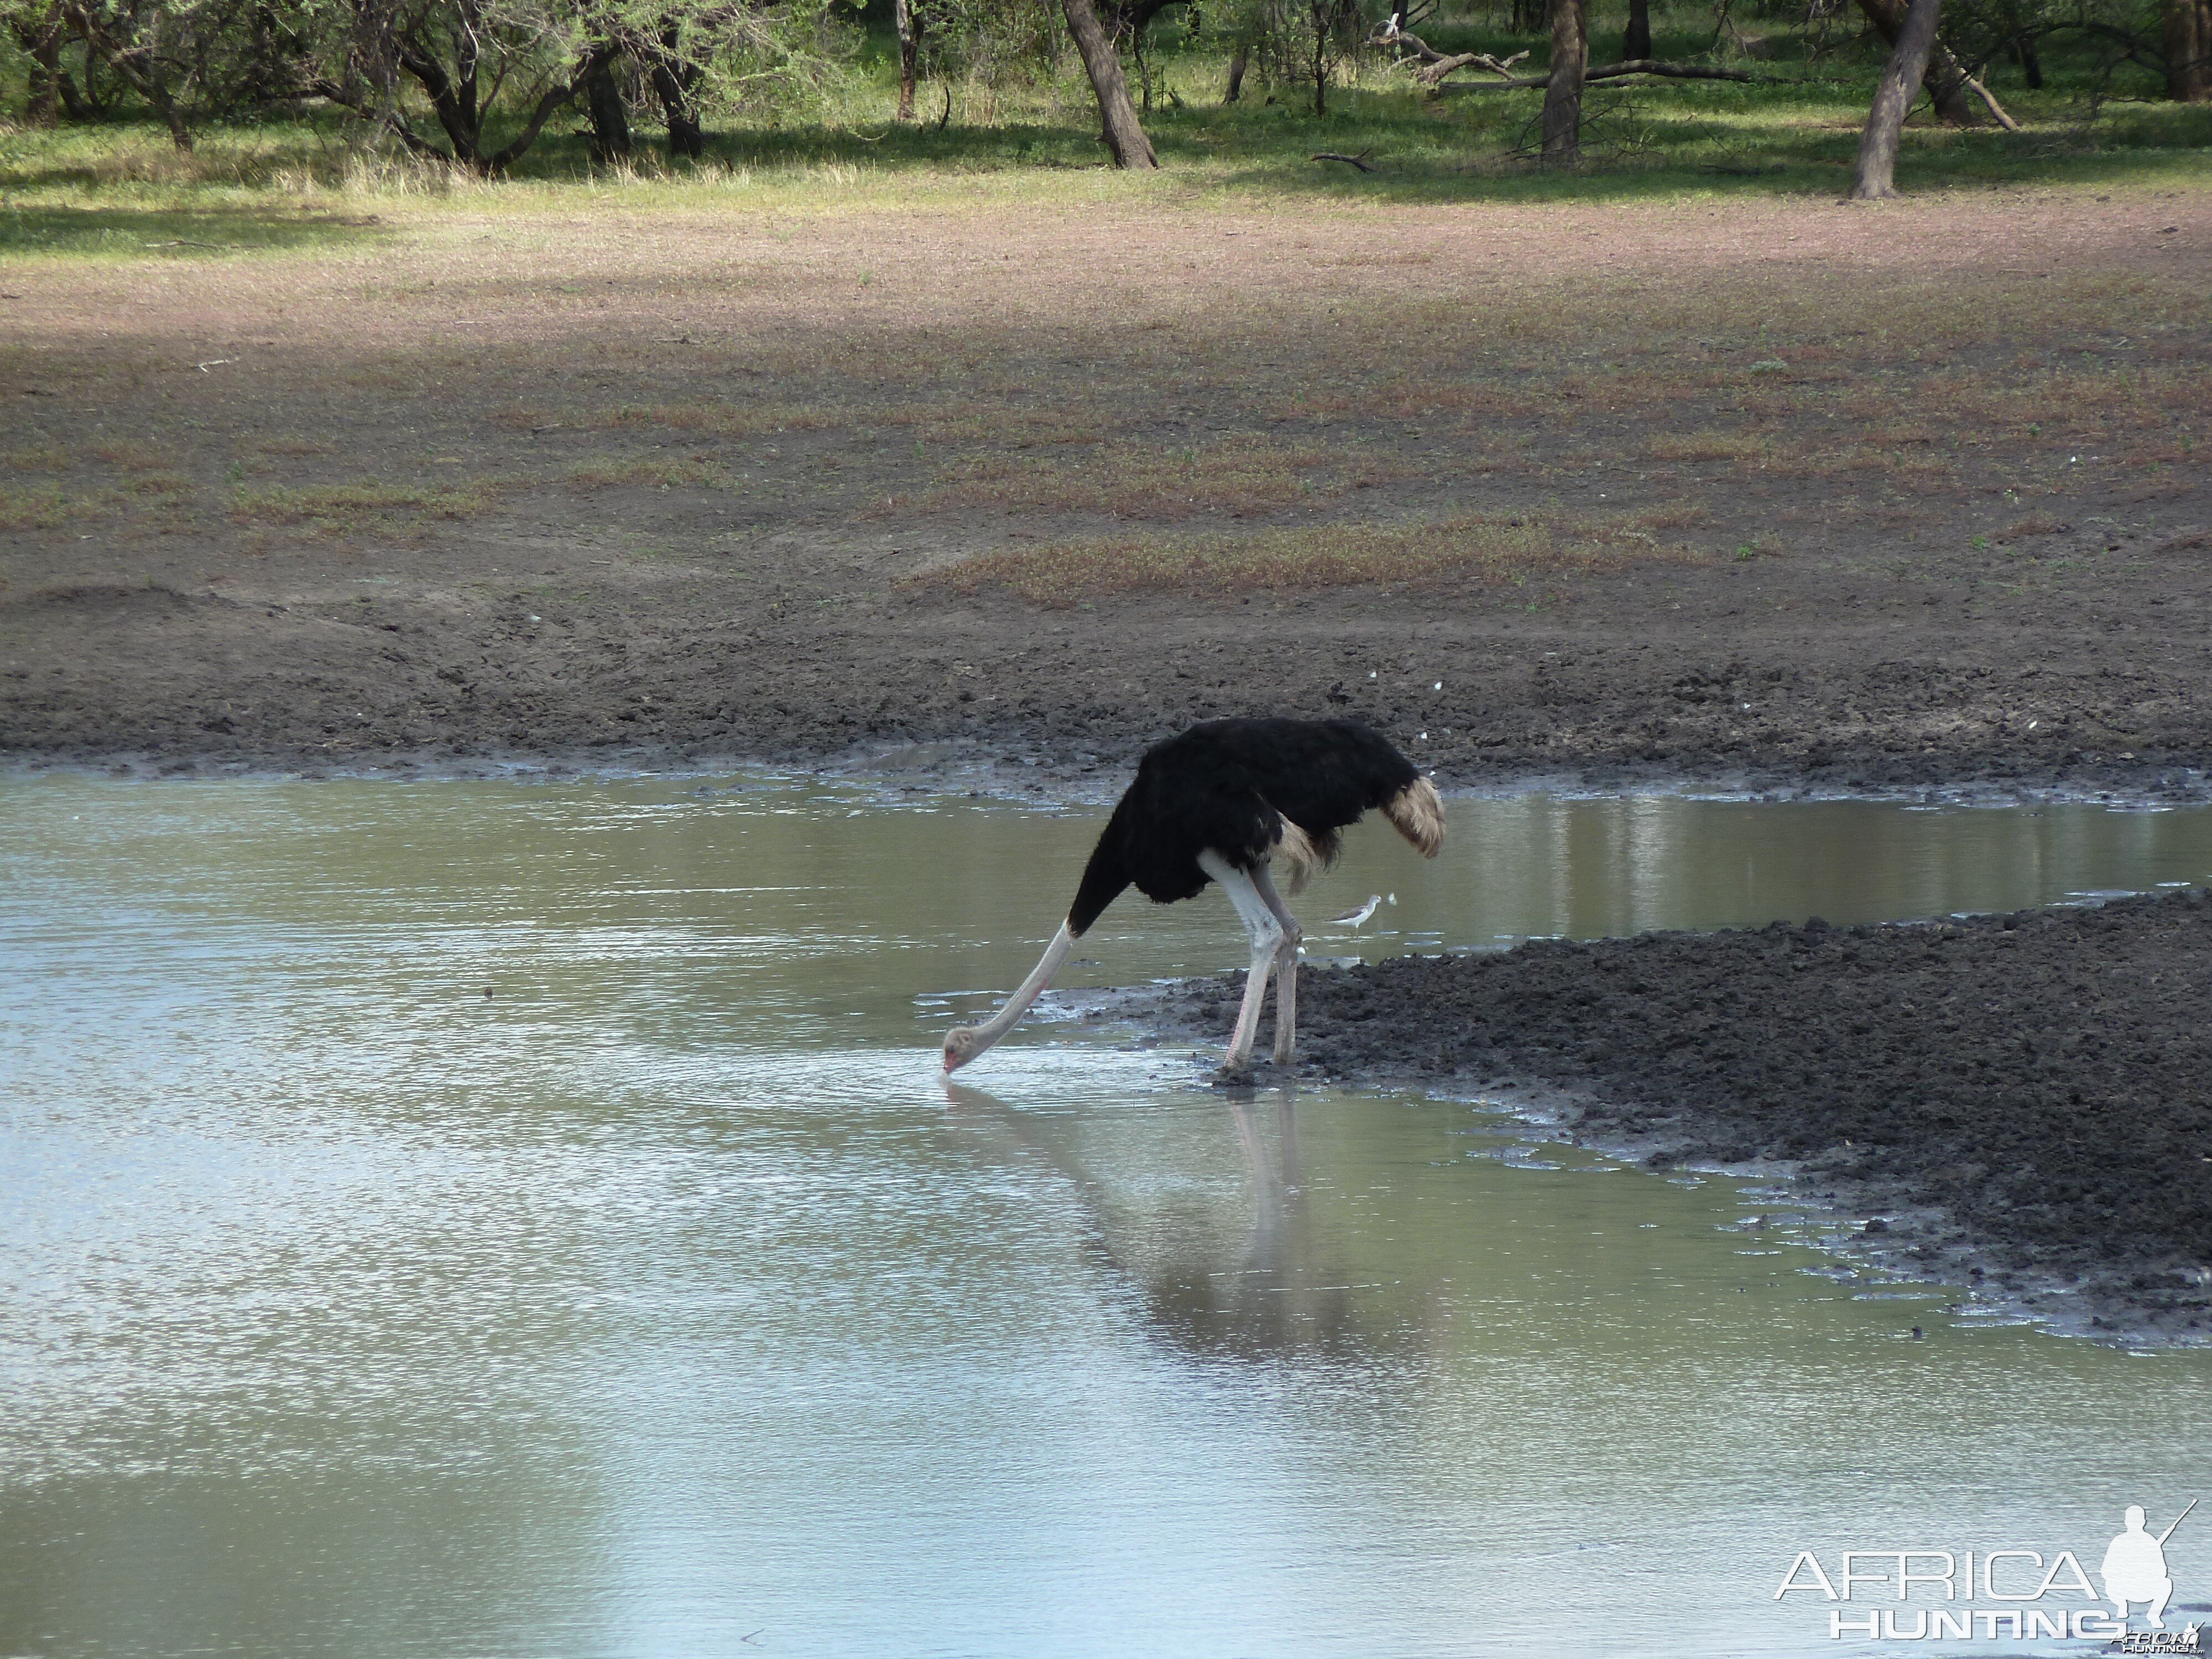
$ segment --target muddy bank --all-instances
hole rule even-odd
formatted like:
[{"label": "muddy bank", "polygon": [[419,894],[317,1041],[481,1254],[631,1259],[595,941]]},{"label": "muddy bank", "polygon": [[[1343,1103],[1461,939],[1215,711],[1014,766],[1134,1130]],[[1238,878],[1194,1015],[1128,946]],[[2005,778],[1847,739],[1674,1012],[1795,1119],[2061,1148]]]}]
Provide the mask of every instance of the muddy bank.
[{"label": "muddy bank", "polygon": [[[1786,1164],[1811,1198],[1871,1222],[1858,1247],[1888,1267],[2011,1297],[2063,1328],[2134,1340],[2204,1341],[2212,1333],[2212,893],[2191,892],[1939,924],[1793,927],[1586,942],[1536,941],[1497,955],[1407,957],[1349,969],[1309,969],[1301,980],[1301,1074],[1311,1078],[1454,1088],[1548,1086],[1571,1102],[1563,1127],[1579,1141],[1627,1150],[1650,1165]],[[1218,1041],[1233,1018],[1242,976],[1190,982],[1138,1005],[1138,1016],[1176,1034]]]},{"label": "muddy bank", "polygon": [[116,583],[13,584],[0,592],[0,754],[30,763],[129,763],[137,770],[453,769],[510,759],[640,767],[841,763],[871,757],[923,772],[992,768],[1065,778],[1126,769],[1145,744],[1200,719],[1252,712],[1346,714],[1374,723],[1449,784],[1486,786],[1536,775],[1594,789],[1685,779],[1790,790],[1924,789],[1973,781],[2004,789],[2203,799],[2212,659],[2170,633],[2116,658],[2101,617],[1919,616],[1849,624],[1851,580],[1829,570],[1763,574],[1758,586],[1791,590],[1782,615],[1716,625],[1753,583],[1740,568],[1676,574],[1687,609],[1652,614],[1632,584],[1585,583],[1556,615],[1531,619],[1474,596],[1344,592],[1253,605],[1140,598],[1077,614],[1042,611],[1000,595],[950,600],[888,592],[803,622],[764,612],[756,595],[714,584],[495,599],[384,588],[371,595],[291,590],[242,596]]}]

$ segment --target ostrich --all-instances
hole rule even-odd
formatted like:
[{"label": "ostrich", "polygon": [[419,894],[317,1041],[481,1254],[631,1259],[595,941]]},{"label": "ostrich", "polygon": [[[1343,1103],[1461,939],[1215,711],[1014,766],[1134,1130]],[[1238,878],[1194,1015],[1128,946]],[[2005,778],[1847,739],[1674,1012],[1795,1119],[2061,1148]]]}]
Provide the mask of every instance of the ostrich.
[{"label": "ostrich", "polygon": [[1241,718],[1201,723],[1147,750],[1090,857],[1068,915],[1034,970],[988,1022],[947,1033],[943,1066],[949,1074],[1000,1042],[1050,982],[1073,947],[1114,899],[1132,884],[1157,903],[1195,897],[1210,881],[1219,883],[1245,925],[1253,951],[1244,996],[1226,1054],[1227,1070],[1248,1065],[1270,975],[1278,983],[1275,1060],[1287,1064],[1293,1053],[1297,949],[1303,933],[1270,878],[1270,866],[1279,863],[1291,893],[1336,855],[1342,830],[1377,808],[1425,858],[1437,855],[1444,833],[1443,806],[1433,784],[1381,735],[1354,721]]}]

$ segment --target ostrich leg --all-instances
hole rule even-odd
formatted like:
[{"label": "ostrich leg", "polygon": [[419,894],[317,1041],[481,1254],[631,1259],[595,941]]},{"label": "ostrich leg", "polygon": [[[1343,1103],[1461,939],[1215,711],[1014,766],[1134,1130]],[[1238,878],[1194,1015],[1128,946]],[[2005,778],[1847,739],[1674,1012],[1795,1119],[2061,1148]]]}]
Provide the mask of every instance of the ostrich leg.
[{"label": "ostrich leg", "polygon": [[1280,1066],[1290,1063],[1294,1055],[1298,954],[1303,930],[1273,886],[1268,872],[1264,866],[1253,874],[1254,887],[1279,927],[1283,936],[1276,954],[1277,1020],[1274,1061]]},{"label": "ostrich leg", "polygon": [[1199,866],[1223,888],[1245,925],[1253,951],[1244,996],[1224,1060],[1226,1067],[1235,1068],[1249,1063],[1268,980],[1277,961],[1283,938],[1282,927],[1260,890],[1253,875],[1233,866],[1211,848],[1199,854]]}]

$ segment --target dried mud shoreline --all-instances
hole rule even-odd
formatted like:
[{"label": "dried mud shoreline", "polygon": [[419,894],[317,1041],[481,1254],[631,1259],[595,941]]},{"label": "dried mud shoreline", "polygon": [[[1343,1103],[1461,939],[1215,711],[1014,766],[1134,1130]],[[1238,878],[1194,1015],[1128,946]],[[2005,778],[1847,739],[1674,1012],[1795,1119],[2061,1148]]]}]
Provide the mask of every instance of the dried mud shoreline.
[{"label": "dried mud shoreline", "polygon": [[[1396,959],[1352,969],[1309,969],[1301,979],[1299,1077],[1547,1099],[1566,1137],[1663,1168],[1723,1166],[1791,1176],[1803,1198],[1857,1223],[1849,1252],[1874,1271],[1969,1287],[1978,1303],[2012,1304],[2061,1330],[2136,1344],[2203,1344],[2212,1330],[2212,893],[2194,891],[1936,923],[1659,934],[1590,942],[1532,941],[1504,953]],[[1233,1017],[1241,975],[1136,994],[1113,1011],[1175,1037],[1215,1042]]]},{"label": "dried mud shoreline", "polygon": [[[2080,615],[1851,618],[1851,579],[1815,569],[1759,574],[1714,567],[1674,574],[1689,622],[1647,608],[1632,586],[1587,585],[1561,614],[1539,617],[1418,594],[1349,591],[1256,607],[1138,596],[1091,612],[1046,611],[1000,594],[953,599],[890,594],[837,617],[795,622],[745,615],[732,596],[705,593],[609,617],[582,603],[521,595],[489,617],[400,592],[307,606],[117,585],[0,583],[0,758],[17,767],[98,767],[162,775],[470,773],[520,766],[712,770],[749,765],[892,770],[948,780],[994,773],[1024,789],[1121,775],[1145,745],[1200,719],[1259,712],[1349,715],[1389,733],[1449,787],[1500,787],[1540,778],[1558,787],[1603,790],[1686,781],[1747,792],[1952,792],[2212,799],[2204,757],[2212,718],[2212,661],[2172,603],[2158,606],[2156,629]],[[2212,568],[2166,562],[2114,582],[2113,610],[2212,580]],[[1754,583],[1770,596],[1786,587],[1790,614],[1758,625],[1731,617]]]}]

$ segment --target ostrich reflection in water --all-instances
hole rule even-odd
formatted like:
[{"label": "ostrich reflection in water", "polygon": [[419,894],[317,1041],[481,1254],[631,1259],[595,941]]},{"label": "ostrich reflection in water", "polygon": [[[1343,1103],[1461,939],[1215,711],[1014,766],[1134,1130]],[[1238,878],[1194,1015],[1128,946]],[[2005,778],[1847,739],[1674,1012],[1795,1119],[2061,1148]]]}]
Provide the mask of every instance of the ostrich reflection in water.
[{"label": "ostrich reflection in water", "polygon": [[1347,1284],[1343,1271],[1319,1260],[1302,1176],[1295,1102],[1286,1096],[1268,1110],[1234,1098],[1225,1105],[1246,1178],[1249,1229],[1240,1239],[1217,1227],[1175,1230],[1147,1224],[1093,1170],[1072,1143],[1079,1117],[1022,1111],[976,1088],[948,1081],[945,1086],[953,1120],[1018,1157],[1041,1159],[1063,1180],[1083,1211],[1082,1249],[1137,1293],[1146,1323],[1174,1347],[1201,1358],[1253,1361],[1374,1358],[1379,1350],[1401,1346],[1420,1326],[1382,1287]]}]

